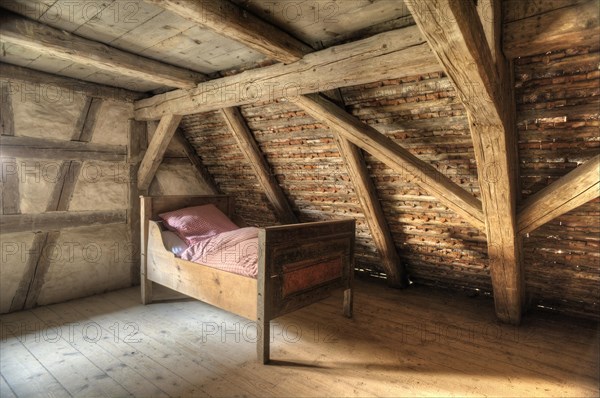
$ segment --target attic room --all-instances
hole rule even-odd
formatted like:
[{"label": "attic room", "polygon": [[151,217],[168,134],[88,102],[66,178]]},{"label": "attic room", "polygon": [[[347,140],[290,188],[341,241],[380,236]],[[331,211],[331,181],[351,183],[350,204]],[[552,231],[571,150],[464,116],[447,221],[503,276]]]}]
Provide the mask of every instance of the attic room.
[{"label": "attic room", "polygon": [[0,236],[0,397],[77,396],[506,396],[597,397],[600,391],[600,9],[598,0],[4,0],[0,1],[0,160],[2,164]]}]

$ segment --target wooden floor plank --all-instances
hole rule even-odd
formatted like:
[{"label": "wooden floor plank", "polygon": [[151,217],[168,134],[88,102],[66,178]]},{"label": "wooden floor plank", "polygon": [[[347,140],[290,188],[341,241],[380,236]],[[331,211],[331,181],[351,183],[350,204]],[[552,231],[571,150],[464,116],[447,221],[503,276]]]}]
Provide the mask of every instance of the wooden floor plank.
[{"label": "wooden floor plank", "polygon": [[[62,397],[71,397],[69,393],[56,379],[25,347],[17,338],[5,338],[0,344],[0,372],[10,389],[19,397],[25,396]],[[20,338],[33,338],[33,335],[27,335],[17,332]],[[7,326],[4,322],[3,328]]]},{"label": "wooden floor plank", "polygon": [[[72,323],[83,325],[93,322],[100,326],[103,338],[93,345],[80,337],[61,339],[63,353],[73,353],[88,360],[109,383],[103,387],[94,386],[96,392],[107,394],[109,384],[115,383],[123,389],[119,395],[156,396],[206,395],[285,396],[507,396],[597,396],[599,347],[597,323],[539,313],[529,314],[520,328],[498,324],[493,315],[493,301],[486,297],[469,298],[464,295],[415,287],[400,291],[358,280],[356,286],[354,319],[341,317],[341,294],[337,293],[323,301],[277,319],[273,331],[272,355],[276,364],[267,366],[256,363],[253,323],[195,300],[160,303],[141,306],[138,287],[0,317],[4,325],[13,322],[61,324],[64,331]],[[29,376],[43,374],[44,365],[49,366],[44,377],[57,376],[54,385],[64,384],[63,396],[76,392],[82,381],[67,378],[56,370],[57,365],[48,358],[56,345],[44,348],[9,338],[2,342],[3,355],[9,349],[27,353],[29,347],[35,355],[25,355],[24,370],[15,362],[2,363],[3,389],[18,395],[34,395],[45,388],[42,381],[26,383]],[[138,331],[133,337],[142,339],[137,343],[125,343],[127,322],[137,325]],[[115,325],[119,326],[120,334],[115,341]],[[79,373],[90,376],[89,370],[79,369]]]},{"label": "wooden floor plank", "polygon": [[60,324],[47,326],[30,312],[26,311],[18,313],[11,314],[13,320],[17,318],[22,325],[26,325],[27,329],[33,331],[28,337],[21,339],[21,343],[40,364],[67,390],[70,395],[87,396],[101,396],[108,397],[129,395],[123,388],[92,363],[84,356],[60,338],[61,330]]},{"label": "wooden floor plank", "polygon": [[[31,311],[39,320],[47,324],[60,325],[72,325],[72,333],[69,333],[69,328],[61,327],[66,333],[62,333],[61,338],[87,358],[96,366],[103,371],[112,379],[132,395],[138,395],[156,397],[165,397],[169,395],[157,387],[141,373],[133,369],[122,362],[115,356],[94,341],[95,337],[84,335],[85,326],[92,324],[81,320],[80,316],[65,306],[58,305],[51,307],[39,307]],[[111,329],[112,334],[105,333],[102,339],[111,339],[119,344],[120,335]],[[93,327],[95,332],[95,324]]]},{"label": "wooden floor plank", "polygon": [[15,393],[8,384],[5,379],[1,374],[0,377],[0,396],[4,398],[14,398],[16,397]]}]

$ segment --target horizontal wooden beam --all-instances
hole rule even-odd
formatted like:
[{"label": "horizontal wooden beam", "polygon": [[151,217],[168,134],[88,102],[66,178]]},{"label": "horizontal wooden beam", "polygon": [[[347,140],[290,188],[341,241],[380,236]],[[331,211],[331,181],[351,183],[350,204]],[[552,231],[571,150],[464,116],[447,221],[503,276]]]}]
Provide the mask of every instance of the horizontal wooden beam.
[{"label": "horizontal wooden beam", "polygon": [[291,224],[299,222],[283,191],[279,185],[256,140],[247,125],[239,109],[235,107],[223,109],[221,112],[238,145],[238,147],[252,168],[262,189],[273,207],[279,221],[284,224]]},{"label": "horizontal wooden beam", "polygon": [[70,228],[89,227],[114,224],[123,224],[127,223],[127,210],[112,210],[110,211],[60,211],[43,213],[31,214],[3,215],[0,219],[0,230],[2,234],[26,232],[40,232],[57,231]]},{"label": "horizontal wooden beam", "polygon": [[125,146],[89,143],[85,142],[57,140],[31,137],[12,137],[2,136],[0,139],[0,155],[3,157],[10,157],[30,159],[61,160],[72,160],[111,161],[120,162],[126,160],[127,150]]},{"label": "horizontal wooden beam", "polygon": [[268,23],[227,0],[210,0],[206,1],[188,0],[145,0],[146,2],[155,4],[168,11],[176,14],[195,23],[199,24],[257,51],[271,58],[284,63],[291,63],[298,60],[308,53],[314,51],[311,47],[278,28]]},{"label": "horizontal wooden beam", "polygon": [[40,102],[45,101],[54,103],[59,99],[63,98],[68,101],[76,94],[82,94],[91,97],[128,102],[132,102],[149,96],[145,93],[141,93],[128,90],[55,75],[23,67],[7,64],[0,61],[0,81],[4,84],[8,84],[5,89],[11,92],[14,100],[23,102],[28,101],[35,101]]},{"label": "horizontal wooden beam", "polygon": [[144,190],[148,189],[163,159],[165,153],[171,140],[177,129],[182,118],[181,116],[167,115],[162,118],[147,149],[138,171],[138,190]]},{"label": "horizontal wooden beam", "polygon": [[572,6],[563,7],[544,13],[513,21],[504,25],[504,52],[508,58],[524,57],[556,50],[562,50],[580,46],[590,46],[597,45],[600,40],[600,10],[597,0],[591,0],[584,3],[574,2]]},{"label": "horizontal wooden beam", "polygon": [[432,195],[441,203],[454,211],[475,227],[482,230],[484,229],[482,206],[479,200],[449,179],[431,165],[421,160],[372,127],[364,123],[329,100],[320,95],[298,96],[293,101],[314,118],[324,122],[341,136],[369,153]]},{"label": "horizontal wooden beam", "polygon": [[194,88],[198,82],[206,80],[204,75],[133,54],[109,46],[98,42],[80,37],[65,31],[59,30],[12,13],[3,11],[0,17],[0,35],[2,42],[29,48],[45,55],[65,59],[77,64],[84,65],[103,70],[111,74],[117,74],[160,84],[164,86],[180,88]]},{"label": "horizontal wooden beam", "polygon": [[529,233],[546,223],[600,196],[600,155],[597,155],[545,188],[530,197],[524,201],[518,214],[518,230],[520,234]]},{"label": "horizontal wooden beam", "polygon": [[300,61],[287,65],[279,64],[205,82],[190,90],[176,90],[136,102],[135,107],[135,119],[140,120],[156,120],[167,114],[187,115],[263,101],[271,101],[281,98],[293,98],[300,95],[406,76],[439,72],[441,67],[417,28],[413,26],[384,33],[362,40],[333,47],[306,55]]}]

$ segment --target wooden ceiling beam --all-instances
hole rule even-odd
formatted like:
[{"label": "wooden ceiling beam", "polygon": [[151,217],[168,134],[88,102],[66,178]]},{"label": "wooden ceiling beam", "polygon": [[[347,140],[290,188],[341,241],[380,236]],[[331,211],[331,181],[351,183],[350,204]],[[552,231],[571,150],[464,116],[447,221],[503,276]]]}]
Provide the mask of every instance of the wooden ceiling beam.
[{"label": "wooden ceiling beam", "polygon": [[314,50],[311,47],[280,29],[266,22],[227,0],[210,0],[206,1],[188,0],[143,0],[149,3],[155,4],[188,20],[210,29],[221,35],[225,36],[259,52],[272,59],[285,63],[295,62]]},{"label": "wooden ceiling beam", "polygon": [[270,167],[252,133],[246,123],[240,110],[236,107],[222,109],[221,113],[236,141],[240,150],[252,168],[266,196],[274,208],[279,221],[284,224],[293,224],[299,222],[293,211],[293,210],[280,186],[272,172]]},{"label": "wooden ceiling beam", "polygon": [[546,223],[600,196],[600,155],[597,155],[548,186],[530,197],[523,203],[518,215],[518,230],[520,234],[529,233]]},{"label": "wooden ceiling beam", "polygon": [[162,161],[169,144],[175,133],[183,116],[167,115],[161,119],[143,158],[140,164],[138,172],[138,190],[143,191],[148,189]]},{"label": "wooden ceiling beam", "polygon": [[555,10],[509,22],[504,25],[504,54],[511,59],[545,53],[551,51],[567,49],[576,46],[594,46],[600,42],[600,11],[597,0],[590,0],[585,2],[573,1],[572,5],[559,8]]},{"label": "wooden ceiling beam", "polygon": [[77,93],[96,98],[128,102],[132,102],[149,96],[147,94],[128,90],[121,88],[113,87],[55,75],[23,67],[13,65],[0,62],[0,81],[8,85],[15,101],[42,101],[46,99],[51,102],[56,101],[61,98],[70,100]]},{"label": "wooden ceiling beam", "polygon": [[315,119],[322,121],[343,137],[380,160],[408,180],[418,185],[446,206],[454,211],[475,227],[483,230],[484,226],[482,209],[479,200],[452,181],[428,163],[421,160],[372,127],[364,123],[329,100],[319,95],[298,96],[293,101]]},{"label": "wooden ceiling beam", "polygon": [[413,26],[384,33],[365,39],[333,47],[306,55],[301,60],[288,65],[279,64],[213,80],[199,84],[197,88],[186,90],[176,90],[136,102],[135,107],[135,119],[140,120],[156,120],[167,114],[175,114],[184,115],[217,110],[225,108],[263,101],[269,101],[344,87],[413,75],[439,72],[441,68],[417,27]]},{"label": "wooden ceiling beam", "polygon": [[200,73],[187,70],[133,54],[60,30],[45,25],[9,12],[3,12],[0,16],[0,39],[3,43],[7,43],[29,48],[41,54],[65,59],[77,64],[88,66],[103,70],[112,75],[117,74],[156,83],[165,86],[179,88],[194,88],[198,82],[206,81],[206,76]]},{"label": "wooden ceiling beam", "polygon": [[[515,110],[511,79],[503,58],[493,60],[492,54],[500,52],[490,48],[475,5],[472,1],[454,0],[432,0],[407,3],[417,24],[455,86],[460,99],[467,110],[478,170],[485,220],[490,268],[497,316],[504,322],[517,324],[521,321],[524,287],[521,265],[521,243],[516,231],[516,205],[518,193],[517,180],[518,167],[517,158]],[[495,23],[500,23],[500,15],[495,15]]]}]

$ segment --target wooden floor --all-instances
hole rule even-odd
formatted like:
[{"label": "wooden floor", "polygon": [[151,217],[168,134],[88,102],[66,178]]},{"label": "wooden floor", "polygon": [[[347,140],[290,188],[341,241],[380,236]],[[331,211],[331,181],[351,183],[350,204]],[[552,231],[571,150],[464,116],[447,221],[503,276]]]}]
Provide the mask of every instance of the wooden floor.
[{"label": "wooden floor", "polygon": [[137,289],[129,289],[18,313],[2,316],[1,371],[0,397],[26,396],[299,396],[598,396],[599,349],[597,324],[540,313],[527,315],[521,328],[500,325],[494,319],[492,301],[486,298],[470,298],[418,287],[399,292],[365,281],[357,283],[354,320],[341,317],[341,294],[277,320],[272,354],[276,365],[265,366],[255,363],[255,331],[253,323],[197,301],[184,301],[141,306]]}]

